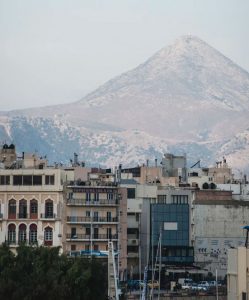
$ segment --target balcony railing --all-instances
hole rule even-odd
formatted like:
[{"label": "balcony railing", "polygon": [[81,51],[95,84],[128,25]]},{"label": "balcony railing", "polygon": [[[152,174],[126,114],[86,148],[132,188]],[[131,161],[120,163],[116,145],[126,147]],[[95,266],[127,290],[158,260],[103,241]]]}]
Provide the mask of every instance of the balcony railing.
[{"label": "balcony railing", "polygon": [[16,240],[7,240],[7,244],[10,245],[16,245],[16,243],[17,245]]},{"label": "balcony railing", "polygon": [[18,246],[22,244],[29,245],[27,244],[32,245],[38,245],[38,241],[32,241],[27,239],[25,240],[7,240],[7,244],[10,245],[14,246]]},{"label": "balcony railing", "polygon": [[112,200],[106,199],[92,200],[78,199],[74,198],[72,199],[67,199],[67,205],[78,206],[114,206],[118,205],[118,200],[114,200],[113,198]]},{"label": "balcony railing", "polygon": [[42,219],[56,219],[57,217],[57,215],[55,214],[48,214],[44,213],[46,214],[42,213],[40,215],[41,220]]},{"label": "balcony railing", "polygon": [[109,217],[111,218],[103,217],[83,217],[71,216],[67,216],[67,222],[74,223],[107,223],[114,223],[118,222],[118,217]]},{"label": "balcony railing", "polygon": [[76,240],[114,240],[118,239],[118,235],[116,234],[111,235],[101,234],[92,234],[92,238],[91,239],[91,235],[81,234],[77,234],[73,235],[71,234],[67,234],[66,237],[67,239]]}]

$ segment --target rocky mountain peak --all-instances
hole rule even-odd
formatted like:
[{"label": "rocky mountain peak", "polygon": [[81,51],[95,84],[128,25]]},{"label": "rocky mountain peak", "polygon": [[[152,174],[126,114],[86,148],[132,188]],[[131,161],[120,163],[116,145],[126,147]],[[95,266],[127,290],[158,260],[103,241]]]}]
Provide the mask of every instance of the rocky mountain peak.
[{"label": "rocky mountain peak", "polygon": [[[49,140],[50,154],[58,153],[57,149],[64,149],[59,160],[63,160],[64,153],[73,152],[72,146],[87,160],[104,163],[113,161],[127,163],[141,161],[151,156],[155,156],[164,149],[178,153],[184,151],[194,159],[205,156],[206,162],[214,161],[224,154],[228,157],[236,156],[243,147],[248,154],[249,143],[246,135],[239,135],[249,127],[248,115],[249,107],[249,74],[215,49],[197,37],[189,35],[181,37],[172,44],[160,50],[146,61],[135,68],[112,79],[79,101],[71,104],[54,106],[30,110],[17,111],[8,113],[8,127],[3,112],[0,119],[0,135],[3,140],[14,142],[18,137],[22,137],[17,146],[23,151],[21,146],[30,147],[37,143],[47,145]],[[22,138],[26,137],[25,144]]]}]

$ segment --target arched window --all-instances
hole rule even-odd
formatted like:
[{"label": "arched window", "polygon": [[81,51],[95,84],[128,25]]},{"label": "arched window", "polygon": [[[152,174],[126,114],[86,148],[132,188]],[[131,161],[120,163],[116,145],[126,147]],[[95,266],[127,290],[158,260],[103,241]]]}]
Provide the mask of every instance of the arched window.
[{"label": "arched window", "polygon": [[21,243],[25,243],[26,241],[27,236],[26,233],[26,227],[28,227],[24,224],[20,224],[19,226],[19,230],[18,239],[19,244]]},{"label": "arched window", "polygon": [[205,189],[209,189],[209,185],[206,181],[204,184],[203,182],[202,188]]},{"label": "arched window", "polygon": [[29,236],[29,242],[30,244],[34,244],[37,243],[37,226],[36,224],[32,224],[30,225]]},{"label": "arched window", "polygon": [[12,199],[9,201],[8,208],[8,218],[11,219],[16,219],[16,200]]},{"label": "arched window", "polygon": [[21,199],[23,200],[19,201],[19,218],[23,218],[26,219],[27,217],[27,201],[25,199]]},{"label": "arched window", "polygon": [[32,201],[31,199],[30,206],[30,219],[37,219],[38,215],[38,201],[34,199]]},{"label": "arched window", "polygon": [[216,187],[215,183],[211,182],[213,183],[210,183],[210,189],[216,189]]},{"label": "arched window", "polygon": [[46,227],[44,231],[44,245],[48,246],[52,246],[53,244],[53,229],[50,227]]},{"label": "arched window", "polygon": [[54,217],[53,210],[53,201],[51,200],[46,200],[45,205],[45,218],[52,218]]},{"label": "arched window", "polygon": [[8,227],[8,244],[16,244],[16,228],[15,224],[9,224]]}]

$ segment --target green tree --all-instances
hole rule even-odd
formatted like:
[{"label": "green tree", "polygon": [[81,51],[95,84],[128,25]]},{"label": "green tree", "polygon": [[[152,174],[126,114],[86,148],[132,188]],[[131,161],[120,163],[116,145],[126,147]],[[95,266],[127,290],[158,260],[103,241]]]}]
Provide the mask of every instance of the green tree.
[{"label": "green tree", "polygon": [[0,299],[11,300],[66,300],[70,299],[79,300],[102,300],[106,299],[107,283],[107,272],[106,262],[104,265],[99,259],[77,258],[69,258],[64,255],[59,255],[59,248],[33,247],[29,247],[22,245],[17,249],[17,255],[14,255],[4,243],[0,248]]}]

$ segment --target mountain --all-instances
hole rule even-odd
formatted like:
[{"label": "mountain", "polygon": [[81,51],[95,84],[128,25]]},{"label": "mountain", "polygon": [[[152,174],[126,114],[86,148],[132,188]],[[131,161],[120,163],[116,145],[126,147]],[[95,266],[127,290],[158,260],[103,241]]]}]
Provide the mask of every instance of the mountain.
[{"label": "mountain", "polygon": [[249,127],[248,113],[249,109],[249,74],[219,52],[197,37],[191,36],[185,36],[176,40],[174,44],[160,50],[145,62],[134,69],[112,79],[79,101],[70,104],[53,106],[0,113],[0,140],[12,141],[17,144],[19,151],[34,151],[34,145],[52,160],[59,160],[66,161],[73,152],[78,152],[81,158],[90,163],[98,163],[102,165],[122,163],[128,165],[144,162],[147,158],[152,159],[156,157],[160,158],[165,151],[170,151],[176,153],[187,153],[190,164],[200,159],[208,166],[224,155],[231,158],[231,166],[249,170],[249,161],[243,158],[243,163],[237,163],[241,159],[242,149],[249,149],[249,139],[238,138],[237,149],[235,154],[233,141],[238,137],[244,136]]}]

